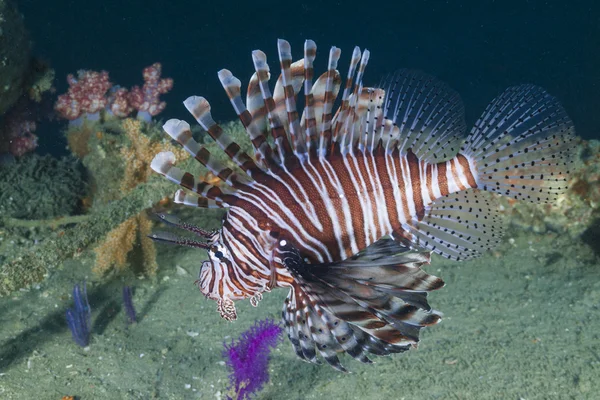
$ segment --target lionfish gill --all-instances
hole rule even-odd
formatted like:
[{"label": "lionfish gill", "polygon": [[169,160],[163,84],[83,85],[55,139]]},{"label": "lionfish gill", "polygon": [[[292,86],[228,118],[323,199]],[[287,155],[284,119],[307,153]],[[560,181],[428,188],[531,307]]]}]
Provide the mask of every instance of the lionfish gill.
[{"label": "lionfish gill", "polygon": [[298,357],[318,364],[317,354],[338,370],[345,370],[337,357],[342,352],[368,364],[370,356],[403,352],[417,345],[420,329],[438,322],[442,315],[427,304],[427,292],[443,287],[443,281],[419,268],[429,263],[431,251],[455,260],[473,259],[497,244],[503,232],[494,202],[482,190],[536,203],[553,201],[566,187],[574,136],[573,124],[557,100],[535,85],[512,86],[492,101],[467,136],[462,101],[454,91],[430,75],[410,70],[398,70],[376,87],[363,87],[363,77],[370,53],[355,47],[344,80],[336,69],[342,51],[335,47],[330,48],[327,71],[313,81],[316,43],[306,40],[303,58],[293,63],[290,43],[280,39],[277,44],[281,72],[272,90],[266,54],[258,49],[251,53],[255,71],[249,81],[244,103],[240,81],[224,68],[217,74],[253,145],[254,156],[247,155],[212,118],[207,99],[192,95],[183,104],[232,161],[226,165],[193,139],[189,123],[171,118],[163,129],[223,183],[211,184],[177,168],[172,151],[156,155],[151,168],[186,189],[175,193],[175,202],[197,207],[227,208],[220,231],[207,231],[162,213],[160,218],[203,239],[196,240],[167,233],[152,234],[155,240],[206,249],[210,259],[203,262],[196,285],[205,296],[216,301],[221,317],[236,320],[234,301],[248,298],[255,306],[264,293],[281,286],[290,288],[282,313],[287,334]]}]

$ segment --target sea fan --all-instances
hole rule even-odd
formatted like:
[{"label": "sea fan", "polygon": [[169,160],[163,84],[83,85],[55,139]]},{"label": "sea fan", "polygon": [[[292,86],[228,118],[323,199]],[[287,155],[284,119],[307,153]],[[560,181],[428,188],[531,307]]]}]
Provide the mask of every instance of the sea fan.
[{"label": "sea fan", "polygon": [[228,398],[240,400],[247,399],[260,390],[269,379],[268,367],[271,351],[281,340],[283,328],[269,319],[258,321],[249,329],[241,334],[236,343],[232,340],[231,344],[224,343],[225,348],[223,355],[230,373],[229,377],[230,383]]}]

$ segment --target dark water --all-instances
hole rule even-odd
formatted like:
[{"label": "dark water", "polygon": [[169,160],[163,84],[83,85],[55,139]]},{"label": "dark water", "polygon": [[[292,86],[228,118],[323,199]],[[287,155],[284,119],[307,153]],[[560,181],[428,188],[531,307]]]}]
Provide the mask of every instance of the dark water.
[{"label": "dark water", "polygon": [[[464,100],[468,125],[472,124],[492,98],[512,84],[535,83],[561,99],[582,138],[600,139],[600,3],[591,1],[536,1],[514,0],[482,1],[287,2],[230,2],[134,0],[116,1],[20,0],[18,4],[34,42],[34,53],[55,68],[57,95],[66,92],[66,75],[81,69],[108,70],[112,82],[127,87],[142,84],[141,69],[157,61],[163,64],[163,75],[175,79],[174,89],[163,97],[169,105],[159,118],[190,118],[180,102],[192,94],[208,97],[216,120],[232,120],[235,116],[218,80],[216,71],[226,67],[245,82],[252,72],[251,50],[260,48],[270,55],[271,69],[275,70],[276,38],[289,40],[296,58],[301,58],[304,39],[314,39],[319,47],[316,70],[323,71],[330,45],[342,48],[342,74],[355,44],[372,52],[365,80],[370,86],[397,68],[416,68],[437,76],[459,92]],[[594,240],[598,224],[573,237],[560,231],[536,235],[533,222],[543,222],[543,217],[522,213],[533,221],[522,230],[511,230],[498,250],[474,261],[458,264],[435,257],[427,271],[444,277],[447,286],[430,297],[433,306],[444,312],[444,322],[425,331],[420,349],[401,356],[376,358],[377,365],[362,365],[346,357],[344,362],[354,374],[342,374],[328,367],[299,362],[287,341],[274,352],[270,382],[259,398],[272,399],[596,399],[600,388],[600,332],[597,315],[600,302],[598,247]],[[142,281],[133,267],[104,279],[91,272],[95,256],[90,245],[48,266],[49,276],[40,283],[0,299],[0,399],[55,398],[74,393],[81,398],[224,399],[229,375],[221,354],[224,342],[236,337],[260,318],[279,318],[286,291],[267,294],[258,309],[239,301],[239,320],[233,324],[220,318],[212,301],[206,301],[193,285],[204,251],[158,246],[158,275]],[[13,219],[8,229],[0,212],[0,262],[12,259],[6,232],[24,233],[18,244],[36,249],[62,237],[62,228],[50,228],[47,220]],[[89,347],[81,349],[72,340],[63,314],[72,304],[73,283],[87,281],[94,323]],[[598,218],[600,168],[590,162],[586,177],[596,177],[594,182],[581,184],[581,201],[561,205],[571,215],[564,232],[589,225],[589,214]],[[39,123],[40,153],[65,154],[64,121]],[[124,285],[133,286],[139,322],[126,325],[120,297]],[[221,215],[195,210],[198,225],[207,228],[220,225]],[[107,173],[95,181],[116,188],[122,178]],[[43,199],[41,188],[53,185],[39,177],[34,192]],[[63,229],[67,232],[89,215],[78,215]],[[84,166],[91,171],[101,163],[94,158]],[[120,149],[97,139],[116,155]]]},{"label": "dark water", "polygon": [[402,67],[417,68],[438,76],[458,91],[465,102],[468,123],[472,123],[490,100],[507,86],[522,83],[536,83],[560,98],[575,123],[579,135],[588,139],[600,137],[600,3],[588,0],[560,1],[527,1],[521,0],[483,1],[283,2],[196,2],[145,0],[110,1],[22,0],[19,5],[34,39],[36,54],[50,61],[57,73],[59,94],[66,88],[65,75],[81,69],[108,70],[114,82],[127,86],[141,82],[140,70],[157,60],[163,64],[164,75],[175,78],[175,87],[165,98],[169,105],[162,117],[182,116],[181,101],[191,94],[203,95],[211,101],[217,119],[234,119],[215,73],[225,66],[241,78],[248,79],[252,71],[250,51],[259,48],[270,54],[276,52],[276,38],[284,38],[290,42],[297,58],[301,58],[303,41],[308,38],[315,40],[320,49],[320,62],[325,63],[328,48],[333,45],[341,48],[347,58],[355,44],[372,52],[366,83],[377,83],[382,75]]}]

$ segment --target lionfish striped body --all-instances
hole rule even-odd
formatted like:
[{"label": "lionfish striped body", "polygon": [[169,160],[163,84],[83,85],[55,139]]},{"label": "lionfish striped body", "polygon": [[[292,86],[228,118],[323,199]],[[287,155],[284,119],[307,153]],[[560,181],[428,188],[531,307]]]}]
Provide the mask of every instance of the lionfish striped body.
[{"label": "lionfish striped body", "polygon": [[[531,85],[510,88],[494,100],[461,145],[466,130],[460,97],[438,80],[418,72],[399,70],[378,88],[363,87],[362,78],[370,53],[354,48],[338,108],[333,108],[343,82],[336,68],[341,51],[333,46],[329,55],[328,70],[313,83],[314,42],[306,41],[303,59],[293,63],[289,43],[279,39],[278,45],[281,73],[272,93],[269,84],[269,69],[264,52],[252,52],[256,72],[250,80],[244,104],[240,81],[225,69],[218,76],[255,149],[254,158],[243,152],[212,119],[209,104],[203,97],[189,97],[183,104],[233,161],[234,167],[221,163],[193,139],[188,123],[170,119],[164,126],[165,131],[225,183],[216,187],[176,168],[173,153],[159,153],[152,164],[153,169],[189,190],[176,192],[175,202],[202,207],[227,207],[222,229],[211,233],[164,215],[164,220],[205,238],[203,242],[156,233],[154,239],[207,249],[210,259],[203,263],[197,282],[203,294],[217,302],[221,316],[230,320],[237,318],[233,301],[249,297],[255,306],[264,292],[276,287],[291,287],[283,312],[287,333],[299,357],[317,363],[317,353],[336,368],[343,370],[336,354],[344,352],[361,361],[370,362],[366,353],[381,355],[404,351],[417,344],[420,328],[440,321],[440,313],[431,309],[426,300],[427,292],[443,286],[442,280],[419,269],[429,262],[430,250],[456,260],[472,258],[497,244],[501,236],[501,225],[492,202],[479,194],[477,188],[535,202],[552,201],[565,187],[574,127],[559,103],[541,89]],[[302,115],[296,105],[301,88],[305,95]]]}]

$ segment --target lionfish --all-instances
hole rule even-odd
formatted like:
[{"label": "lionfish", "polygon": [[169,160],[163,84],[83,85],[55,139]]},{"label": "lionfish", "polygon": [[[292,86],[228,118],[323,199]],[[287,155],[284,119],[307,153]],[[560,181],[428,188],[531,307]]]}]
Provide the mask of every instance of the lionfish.
[{"label": "lionfish", "polygon": [[277,287],[290,287],[282,313],[287,334],[297,355],[304,360],[320,364],[317,354],[336,369],[345,371],[337,356],[343,352],[362,362],[370,363],[369,354],[380,355],[403,352],[417,345],[421,328],[440,322],[441,314],[429,306],[426,293],[444,286],[443,280],[420,269],[434,252],[454,260],[473,259],[500,242],[503,227],[494,203],[480,189],[536,203],[553,201],[566,187],[574,134],[573,124],[557,100],[535,85],[512,86],[493,100],[467,136],[462,101],[452,89],[431,76],[413,70],[398,70],[376,87],[363,87],[363,75],[371,53],[354,48],[343,86],[337,67],[341,52],[336,46],[330,49],[327,70],[313,82],[316,43],[307,39],[303,58],[293,63],[290,43],[278,40],[278,53],[281,72],[272,91],[269,84],[270,71],[264,51],[251,52],[255,71],[249,81],[244,104],[240,81],[226,68],[217,74],[252,144],[255,155],[250,156],[213,120],[209,103],[204,97],[192,96],[183,103],[206,132],[216,141],[232,162],[223,163],[193,139],[189,123],[171,118],[162,128],[222,182],[214,185],[176,167],[173,152],[158,153],[151,168],[186,189],[175,192],[175,202],[197,207],[227,208],[220,230],[210,232],[161,213],[162,220],[201,237],[201,241],[162,232],[151,235],[157,240],[208,250],[209,260],[203,262],[196,282],[203,295],[216,301],[219,313],[227,320],[237,319],[234,301],[248,298],[255,307],[263,294]]}]

